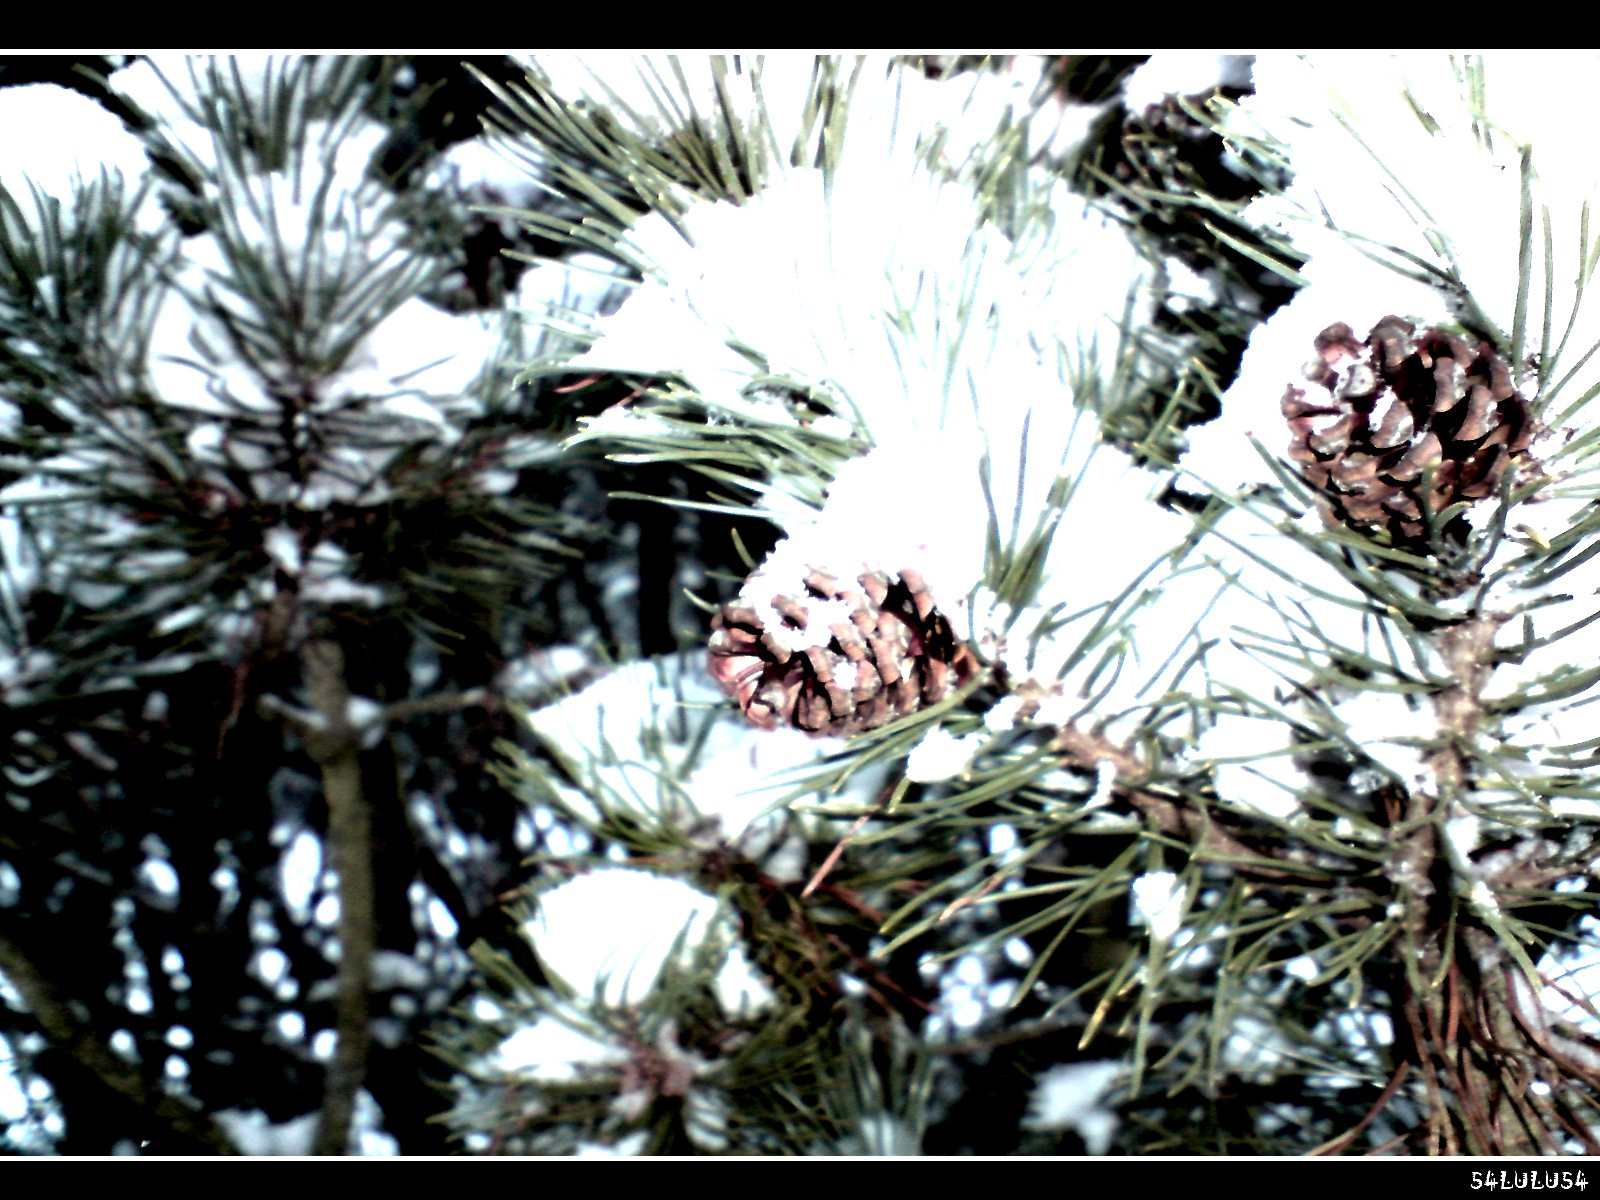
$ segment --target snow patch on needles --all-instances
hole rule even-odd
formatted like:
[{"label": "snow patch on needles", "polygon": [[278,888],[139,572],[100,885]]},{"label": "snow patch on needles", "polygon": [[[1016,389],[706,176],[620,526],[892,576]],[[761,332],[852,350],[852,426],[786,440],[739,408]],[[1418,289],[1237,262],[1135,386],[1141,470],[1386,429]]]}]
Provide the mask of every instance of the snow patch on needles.
[{"label": "snow patch on needles", "polygon": [[1190,51],[1169,51],[1154,54],[1123,81],[1124,104],[1136,115],[1151,105],[1160,105],[1172,96],[1193,96],[1208,93],[1217,88],[1246,88],[1251,83],[1251,58],[1245,55],[1209,54]]},{"label": "snow patch on needles", "polygon": [[1332,713],[1348,739],[1409,789],[1429,785],[1433,779],[1432,769],[1427,762],[1428,744],[1440,736],[1438,714],[1427,700],[1415,701],[1396,693],[1367,691],[1347,701],[1332,706]]},{"label": "snow patch on needles", "polygon": [[734,844],[753,857],[768,851],[785,824],[782,801],[799,788],[802,772],[840,747],[839,738],[812,738],[796,730],[775,730],[758,739],[748,737],[749,727],[726,703],[699,655],[691,658],[669,657],[622,665],[585,689],[528,714],[531,729],[584,788],[562,788],[562,800],[588,822],[598,822],[602,816],[594,802],[670,824],[698,839]]},{"label": "snow patch on needles", "polygon": [[[1288,197],[1309,213],[1314,202],[1338,226],[1381,247],[1392,246],[1457,268],[1468,293],[1504,331],[1512,328],[1519,278],[1522,149],[1533,147],[1534,204],[1550,206],[1557,265],[1552,276],[1556,341],[1573,304],[1575,273],[1559,264],[1584,260],[1573,251],[1585,204],[1594,199],[1597,175],[1591,156],[1571,153],[1587,139],[1583,116],[1600,98],[1592,56],[1589,70],[1550,71],[1537,57],[1515,53],[1478,56],[1484,93],[1491,97],[1494,127],[1488,130],[1471,74],[1475,61],[1431,53],[1364,57],[1358,87],[1341,56],[1262,56],[1255,65],[1256,93],[1242,107],[1289,150],[1297,172]],[[1540,304],[1529,305],[1530,345],[1539,344]],[[1542,262],[1535,262],[1531,296],[1541,296],[1545,285]],[[1599,316],[1592,305],[1581,335],[1588,335]],[[1571,344],[1584,349],[1600,339],[1578,335]],[[1389,173],[1404,174],[1404,191]]]},{"label": "snow patch on needles", "polygon": [[732,955],[738,934],[714,898],[681,881],[634,869],[607,867],[581,875],[540,895],[537,915],[522,924],[523,932],[548,971],[580,997],[596,997],[613,1008],[642,1006],[668,968],[687,969],[702,953],[710,952],[721,958],[716,987],[718,997],[735,1005],[729,1016],[751,1015],[771,1000],[770,987],[742,954]]},{"label": "snow patch on needles", "polygon": [[[880,161],[885,152],[906,157],[935,150],[941,167],[958,170],[986,152],[1001,125],[1021,119],[1028,125],[1028,146],[1035,158],[1068,159],[1080,150],[1102,108],[1061,102],[1046,75],[1051,60],[1039,55],[1017,55],[991,68],[943,73],[937,79],[915,66],[878,57],[843,61],[840,73],[850,84],[851,115],[842,139],[828,147],[845,164]],[[592,55],[538,55],[532,61],[554,92],[573,103],[606,109],[621,126],[652,141],[684,130],[691,115],[728,117],[774,146],[787,148],[815,141],[815,127],[807,122],[808,99],[819,64],[812,56],[784,54],[716,60],[697,56],[637,55],[624,67],[607,61],[602,79]],[[788,163],[774,160],[768,168],[781,173]]]},{"label": "snow patch on needles", "polygon": [[[1521,254],[1522,150],[1531,144],[1535,230],[1548,211],[1556,264],[1588,261],[1588,251],[1577,244],[1587,204],[1596,198],[1596,172],[1590,157],[1569,152],[1587,136],[1573,126],[1595,103],[1594,71],[1550,72],[1517,55],[1492,54],[1481,58],[1485,90],[1493,99],[1493,128],[1478,107],[1471,60],[1429,54],[1360,57],[1358,70],[1348,56],[1259,55],[1253,68],[1255,91],[1226,116],[1226,131],[1235,138],[1268,140],[1293,163],[1294,179],[1284,192],[1256,199],[1246,216],[1256,227],[1287,237],[1307,262],[1298,272],[1305,283],[1292,301],[1254,331],[1237,379],[1224,398],[1221,419],[1191,431],[1185,468],[1222,489],[1272,480],[1264,465],[1237,451],[1251,433],[1276,455],[1286,442],[1277,405],[1289,381],[1284,368],[1310,359],[1311,338],[1334,321],[1344,321],[1361,336],[1390,313],[1432,325],[1458,315],[1510,334],[1515,324]],[[1557,264],[1552,279],[1552,324],[1546,331],[1542,303],[1529,304],[1526,347],[1537,348],[1545,336],[1556,352],[1576,305],[1575,273]],[[1578,306],[1564,368],[1600,338],[1600,305]],[[1600,375],[1600,364],[1592,359],[1567,386],[1577,397]],[[1528,296],[1542,297],[1545,287],[1543,255],[1535,251]],[[1566,92],[1566,102],[1546,96],[1545,81]],[[1464,285],[1466,300],[1447,284],[1454,277]],[[1553,360],[1543,365],[1548,379],[1560,375]],[[1522,86],[1532,76],[1542,80],[1539,89]]]},{"label": "snow patch on needles", "polygon": [[[143,145],[105,107],[76,91],[49,83],[0,88],[0,184],[27,214],[31,209],[30,188],[35,187],[46,196],[68,200],[77,185],[91,183],[105,173],[119,176],[132,187],[151,169]],[[149,228],[154,228],[164,218],[156,205],[146,207]]]},{"label": "snow patch on needles", "polygon": [[[1049,231],[1030,231],[1019,245],[984,222],[973,190],[892,158],[856,173],[793,169],[743,204],[694,202],[675,225],[657,213],[642,218],[626,238],[627,253],[650,266],[646,278],[598,328],[599,337],[573,368],[683,377],[715,420],[796,426],[792,412],[762,389],[774,377],[809,386],[878,447],[895,447],[897,485],[917,491],[917,508],[937,496],[941,514],[994,509],[1010,542],[1014,517],[1036,520],[1068,463],[1069,447],[1095,440],[1092,428],[1079,431],[1070,368],[1099,351],[1100,370],[1110,371],[1128,292],[1147,272],[1128,238],[1059,186],[1040,198],[1057,211]],[[976,470],[979,454],[989,458],[989,496]],[[1084,280],[1125,280],[1114,296]],[[873,515],[884,509],[880,475]],[[814,505],[814,491],[790,497]]]},{"label": "snow patch on needles", "polygon": [[[195,176],[209,231],[186,240],[152,329],[148,367],[153,390],[163,402],[206,420],[189,431],[190,448],[198,462],[225,469],[214,485],[227,495],[248,475],[254,497],[318,510],[337,503],[379,503],[390,497],[385,475],[399,454],[422,443],[453,444],[463,424],[482,413],[470,391],[504,338],[499,318],[441,312],[416,296],[443,264],[417,254],[397,197],[372,169],[391,132],[352,103],[336,102],[328,116],[278,110],[296,84],[313,75],[337,96],[344,65],[335,60],[167,61],[137,64],[115,74],[113,87],[151,113],[154,139]],[[242,145],[222,125],[213,91],[239,110],[239,120],[274,124],[259,146]],[[286,428],[305,459],[290,469],[281,450]],[[336,300],[356,292],[368,299],[355,309]],[[279,152],[273,136],[293,142]]]},{"label": "snow patch on needles", "polygon": [[973,639],[1003,666],[1009,685],[1041,695],[1033,717],[1043,723],[1066,727],[1092,710],[1099,720],[1133,712],[1166,689],[1165,673],[1184,659],[1199,618],[1212,609],[1225,585],[1211,572],[1186,570],[1169,559],[1188,531],[1188,519],[1153,502],[1155,479],[1120,452],[1084,437],[1066,464],[1074,484],[1047,553],[1044,575],[1035,600],[1015,614],[986,591],[973,605]]},{"label": "snow patch on needles", "polygon": [[564,1010],[543,1015],[507,1036],[481,1066],[494,1074],[544,1082],[565,1082],[581,1078],[585,1069],[600,1069],[626,1062],[627,1050],[615,1042],[596,1037],[580,1028],[578,1018]]}]

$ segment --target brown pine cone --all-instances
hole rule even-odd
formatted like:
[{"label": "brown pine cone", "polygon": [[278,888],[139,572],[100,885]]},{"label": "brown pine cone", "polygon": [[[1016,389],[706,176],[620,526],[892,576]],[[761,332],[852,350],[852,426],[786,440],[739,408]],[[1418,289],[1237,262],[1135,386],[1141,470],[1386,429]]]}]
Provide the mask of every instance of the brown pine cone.
[{"label": "brown pine cone", "polygon": [[869,730],[945,698],[979,670],[975,655],[954,633],[916,572],[905,570],[895,579],[877,571],[861,575],[854,587],[818,570],[806,575],[801,595],[773,595],[771,603],[779,625],[773,629],[754,608],[737,602],[725,605],[714,620],[709,659],[711,672],[752,723],[767,729],[786,724],[813,734],[844,734]]},{"label": "brown pine cone", "polygon": [[[1426,550],[1429,540],[1425,511],[1440,514],[1452,505],[1493,497],[1514,460],[1525,453],[1536,431],[1530,407],[1514,387],[1508,363],[1486,343],[1471,344],[1459,336],[1433,327],[1421,330],[1397,316],[1381,320],[1362,343],[1344,323],[1328,326],[1314,341],[1320,358],[1305,369],[1308,380],[1326,389],[1326,396],[1290,385],[1280,404],[1294,435],[1288,451],[1308,482],[1319,490],[1327,518],[1356,528],[1387,528],[1397,545]],[[1460,541],[1469,526],[1461,514],[1446,523],[1444,533]]]}]

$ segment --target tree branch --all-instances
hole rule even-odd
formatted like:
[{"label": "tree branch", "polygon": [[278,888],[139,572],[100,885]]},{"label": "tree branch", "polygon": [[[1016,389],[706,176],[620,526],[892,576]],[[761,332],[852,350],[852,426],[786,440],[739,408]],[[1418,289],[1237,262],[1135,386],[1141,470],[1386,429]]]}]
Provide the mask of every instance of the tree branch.
[{"label": "tree branch", "polygon": [[67,999],[61,996],[29,954],[14,940],[0,930],[0,971],[11,982],[51,1043],[64,1052],[112,1092],[167,1126],[180,1139],[195,1146],[194,1154],[236,1155],[239,1149],[204,1115],[190,1110],[181,1100],[149,1085],[139,1070],[116,1055],[107,1044],[78,1021]]},{"label": "tree branch", "polygon": [[337,1045],[326,1079],[322,1112],[313,1151],[319,1155],[344,1155],[347,1151],[356,1095],[365,1080],[370,1042],[369,1009],[371,962],[376,945],[375,879],[372,858],[372,817],[361,779],[359,734],[348,718],[349,694],[343,650],[330,634],[309,638],[301,651],[302,671],[315,720],[304,730],[308,751],[320,767],[328,810],[328,835],[331,858],[338,879],[340,952],[336,1012]]}]

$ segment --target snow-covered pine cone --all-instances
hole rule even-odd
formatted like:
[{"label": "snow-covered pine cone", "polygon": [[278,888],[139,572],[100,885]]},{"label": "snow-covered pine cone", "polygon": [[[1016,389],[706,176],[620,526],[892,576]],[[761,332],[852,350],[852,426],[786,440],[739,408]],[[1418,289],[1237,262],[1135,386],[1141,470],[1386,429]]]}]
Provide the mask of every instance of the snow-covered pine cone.
[{"label": "snow-covered pine cone", "polygon": [[896,577],[879,572],[864,573],[853,584],[814,569],[806,577],[798,595],[774,594],[766,607],[735,601],[724,606],[714,620],[709,659],[711,672],[753,723],[765,729],[787,724],[813,734],[845,734],[872,729],[947,697],[978,670],[978,661],[936,607],[920,575],[905,569]]},{"label": "snow-covered pine cone", "polygon": [[1428,539],[1425,507],[1436,515],[1455,504],[1494,496],[1511,462],[1526,451],[1536,431],[1531,410],[1513,384],[1509,364],[1486,343],[1473,345],[1457,335],[1433,327],[1421,329],[1394,315],[1381,320],[1362,343],[1345,323],[1330,325],[1314,339],[1319,358],[1305,369],[1314,391],[1291,385],[1280,403],[1294,436],[1288,451],[1308,481],[1319,490],[1330,518],[1357,528],[1387,527],[1396,543],[1425,549]]}]

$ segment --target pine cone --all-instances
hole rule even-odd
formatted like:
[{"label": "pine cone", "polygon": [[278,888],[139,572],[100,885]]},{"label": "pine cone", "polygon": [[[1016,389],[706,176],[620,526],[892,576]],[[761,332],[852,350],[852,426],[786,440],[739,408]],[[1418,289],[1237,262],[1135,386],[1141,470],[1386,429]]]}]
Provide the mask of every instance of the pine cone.
[{"label": "pine cone", "polygon": [[[1397,316],[1380,320],[1362,344],[1345,323],[1331,325],[1314,340],[1320,358],[1305,369],[1308,380],[1326,392],[1289,387],[1280,405],[1294,435],[1288,451],[1308,481],[1321,491],[1327,517],[1357,528],[1387,527],[1396,544],[1425,549],[1428,544],[1426,509],[1437,515],[1450,506],[1494,496],[1511,462],[1526,451],[1536,431],[1530,407],[1514,387],[1508,363],[1484,342],[1474,347],[1461,337],[1432,327],[1420,330]],[[1447,524],[1445,533],[1460,541],[1469,526],[1461,514]]]},{"label": "pine cone", "polygon": [[805,577],[801,596],[773,595],[768,614],[742,602],[726,604],[714,620],[709,662],[711,672],[752,723],[766,729],[785,724],[816,734],[843,734],[873,729],[942,699],[976,673],[979,663],[969,648],[957,638],[917,573],[905,569],[896,579],[876,571],[859,576],[859,590],[815,569]]}]

